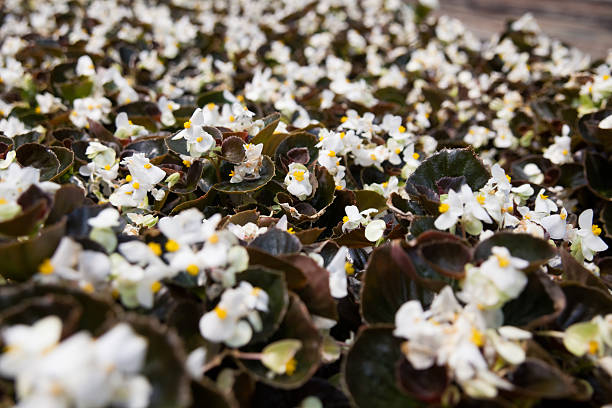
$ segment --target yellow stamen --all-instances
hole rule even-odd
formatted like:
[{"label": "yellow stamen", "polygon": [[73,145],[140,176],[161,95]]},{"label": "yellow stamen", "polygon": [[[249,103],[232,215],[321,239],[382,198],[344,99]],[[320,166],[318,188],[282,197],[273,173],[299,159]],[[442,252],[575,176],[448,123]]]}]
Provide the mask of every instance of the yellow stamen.
[{"label": "yellow stamen", "polygon": [[229,118],[229,119],[230,122],[234,122],[235,120],[235,118],[232,114]]},{"label": "yellow stamen", "polygon": [[198,143],[202,141],[203,139],[203,137],[197,137],[196,140]]},{"label": "yellow stamen", "polygon": [[37,113],[41,113],[41,109],[40,106],[38,106],[35,108],[35,112]]},{"label": "yellow stamen", "polygon": [[305,171],[297,170],[295,172],[294,170],[293,177],[299,182],[300,182],[304,180],[304,177]]},{"label": "yellow stamen", "polygon": [[293,227],[291,227],[287,229],[287,232],[290,234],[295,234],[295,229],[294,231]]},{"label": "yellow stamen", "polygon": [[398,130],[400,133],[404,133],[406,130],[406,128],[402,125],[400,125],[398,129]]},{"label": "yellow stamen", "polygon": [[188,122],[184,122],[184,127],[185,129],[189,129],[192,125],[191,121],[186,121]]},{"label": "yellow stamen", "polygon": [[183,165],[184,165],[189,168],[191,165],[191,164],[188,160],[184,160],[182,161]]},{"label": "yellow stamen", "polygon": [[150,242],[149,244],[148,242],[148,246],[156,256],[160,256],[162,253],[161,245],[158,243],[154,242]]},{"label": "yellow stamen", "polygon": [[388,186],[388,182],[383,182],[382,185],[383,188],[387,188]]},{"label": "yellow stamen", "polygon": [[234,177],[235,176],[235,172],[233,170],[231,171],[230,171],[229,175],[230,177]]},{"label": "yellow stamen", "polygon": [[170,110],[174,109],[173,108],[173,105],[169,103],[167,105],[167,109]]},{"label": "yellow stamen", "polygon": [[599,349],[599,345],[596,341],[592,340],[590,342],[589,340],[588,350],[589,354],[596,354]]},{"label": "yellow stamen", "polygon": [[180,245],[174,240],[171,239],[167,241],[165,245],[165,249],[169,252],[173,252],[177,251],[180,247]]},{"label": "yellow stamen", "polygon": [[219,238],[217,234],[215,233],[214,233],[208,238],[208,242],[215,244],[219,242]]},{"label": "yellow stamen", "polygon": [[510,261],[507,257],[499,255],[496,255],[496,257],[498,261],[498,265],[503,268],[504,268],[510,265]]},{"label": "yellow stamen", "polygon": [[346,262],[345,265],[345,270],[348,275],[350,275],[354,274],[355,270],[352,263],[348,262]]},{"label": "yellow stamen", "polygon": [[567,214],[565,213],[560,213],[560,217],[563,221],[564,220],[567,218]]},{"label": "yellow stamen", "polygon": [[345,136],[346,135],[345,132],[341,132],[340,134],[340,138],[343,139]]},{"label": "yellow stamen", "polygon": [[569,153],[567,149],[564,149],[562,152],[563,155],[568,155],[568,153]]},{"label": "yellow stamen", "polygon": [[375,154],[371,154],[370,156],[371,160],[376,161],[377,159]]},{"label": "yellow stamen", "polygon": [[444,213],[448,211],[450,208],[449,204],[443,203],[441,204],[440,204],[438,209],[440,213]]},{"label": "yellow stamen", "polygon": [[336,155],[335,150],[334,152],[333,150],[329,152],[328,155],[330,157],[335,157]]},{"label": "yellow stamen", "polygon": [[245,99],[243,95],[238,95],[237,98],[240,102],[243,102]]},{"label": "yellow stamen", "polygon": [[294,358],[292,358],[286,363],[285,368],[285,373],[289,376],[293,375],[296,370],[297,366],[297,360]]},{"label": "yellow stamen", "polygon": [[132,185],[135,190],[138,190],[140,186],[138,182],[134,182],[133,185]]},{"label": "yellow stamen", "polygon": [[347,223],[349,221],[349,217],[348,216],[344,216],[342,220],[343,220],[343,223]]},{"label": "yellow stamen", "polygon": [[54,271],[54,267],[51,262],[52,261],[48,258],[47,258],[40,264],[38,268],[38,272],[44,275],[48,275],[53,273]]},{"label": "yellow stamen", "polygon": [[401,149],[399,148],[397,148],[394,150],[395,154],[399,154],[401,153]]},{"label": "yellow stamen", "polygon": [[596,224],[593,224],[592,227],[592,233],[597,236],[599,236],[600,235],[602,231],[600,227]]},{"label": "yellow stamen", "polygon": [[340,185],[336,185],[335,188],[337,190],[341,190],[344,188]]},{"label": "yellow stamen", "polygon": [[149,163],[145,163],[147,164],[144,164],[144,168],[147,169],[153,168],[151,167],[153,166]]},{"label": "yellow stamen", "polygon": [[111,166],[107,164],[107,165],[104,166],[104,169],[107,170],[107,171],[111,169]]},{"label": "yellow stamen", "polygon": [[94,108],[94,106],[90,104],[87,108],[89,109],[87,110],[93,110]]},{"label": "yellow stamen", "polygon": [[83,291],[87,292],[85,293],[90,293],[90,294],[94,292],[94,287],[91,283],[87,282],[82,286]]},{"label": "yellow stamen", "polygon": [[154,281],[151,285],[151,291],[154,293],[158,293],[162,286],[160,282],[158,281]]},{"label": "yellow stamen", "polygon": [[253,287],[252,291],[251,292],[252,295],[258,297],[256,296],[260,296],[259,295],[262,290],[261,288],[257,287]]},{"label": "yellow stamen", "polygon": [[128,182],[132,181],[132,177],[131,175],[127,175],[126,177],[126,181]]},{"label": "yellow stamen", "polygon": [[128,124],[131,125],[133,125],[133,122],[130,120],[128,120]]},{"label": "yellow stamen", "polygon": [[543,194],[540,194],[540,198],[543,199],[543,200],[548,198],[548,196]]},{"label": "yellow stamen", "polygon": [[485,196],[481,194],[478,194],[476,197],[476,199],[480,205],[484,205],[485,201]]},{"label": "yellow stamen", "polygon": [[506,177],[509,183],[510,181],[511,183],[511,177],[508,175],[506,175]]},{"label": "yellow stamen", "polygon": [[219,319],[224,320],[226,317],[227,319],[227,310],[217,305],[214,310],[214,311],[217,315]]},{"label": "yellow stamen", "polygon": [[413,153],[412,157],[414,158],[412,159],[418,160],[420,156],[419,154],[415,152],[416,153]]},{"label": "yellow stamen", "polygon": [[193,276],[194,276],[198,275],[199,271],[199,270],[198,266],[194,264],[191,264],[186,267],[186,269],[187,273]]},{"label": "yellow stamen", "polygon": [[211,103],[213,102],[209,103],[205,106],[210,110],[213,110],[215,107],[216,106],[215,103]]},{"label": "yellow stamen", "polygon": [[472,333],[471,340],[477,347],[481,347],[484,343],[484,337],[482,333],[478,330],[476,328],[472,328]]},{"label": "yellow stamen", "polygon": [[346,116],[344,116],[340,119],[341,123],[345,123],[348,119],[348,117]]}]

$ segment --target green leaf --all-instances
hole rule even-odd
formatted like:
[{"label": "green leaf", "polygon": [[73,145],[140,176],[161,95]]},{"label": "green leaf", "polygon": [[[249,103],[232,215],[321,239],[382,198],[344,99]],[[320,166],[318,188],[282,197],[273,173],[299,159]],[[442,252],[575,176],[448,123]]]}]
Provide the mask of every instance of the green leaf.
[{"label": "green leaf", "polygon": [[606,200],[611,201],[612,199],[612,179],[610,176],[612,173],[612,163],[603,156],[597,153],[593,153],[586,151],[584,162],[585,176],[589,189],[598,196]]},{"label": "green leaf", "polygon": [[366,408],[407,408],[425,406],[421,402],[405,394],[398,386],[398,379],[393,368],[401,359],[405,359],[400,349],[402,340],[393,336],[393,327],[389,325],[377,325],[364,328],[360,331],[345,359],[342,369],[344,386],[355,406]]},{"label": "green leaf", "polygon": [[30,166],[40,170],[40,181],[47,181],[58,174],[60,167],[60,162],[55,154],[49,149],[42,145],[35,143],[26,143],[16,149],[16,160],[23,166]]},{"label": "green leaf", "polygon": [[213,189],[223,193],[232,194],[252,192],[260,189],[266,185],[274,176],[275,172],[275,167],[272,161],[268,156],[264,156],[262,167],[260,173],[260,178],[255,180],[246,180],[239,183],[232,183],[229,181],[223,181],[212,186]]},{"label": "green leaf", "polygon": [[489,172],[482,162],[470,148],[462,149],[443,150],[436,153],[424,160],[411,176],[407,180],[406,185],[406,189],[409,194],[416,196],[423,196],[423,188],[435,194],[438,193],[437,181],[446,177],[465,177],[466,184],[468,184],[474,192],[484,186],[491,176]]},{"label": "green leaf", "polygon": [[280,169],[279,176],[283,176],[291,161],[287,155],[292,149],[301,148],[306,148],[308,153],[308,160],[304,165],[308,167],[317,160],[319,150],[314,146],[318,143],[316,137],[312,134],[305,132],[291,133],[280,142],[274,154],[275,165]]}]

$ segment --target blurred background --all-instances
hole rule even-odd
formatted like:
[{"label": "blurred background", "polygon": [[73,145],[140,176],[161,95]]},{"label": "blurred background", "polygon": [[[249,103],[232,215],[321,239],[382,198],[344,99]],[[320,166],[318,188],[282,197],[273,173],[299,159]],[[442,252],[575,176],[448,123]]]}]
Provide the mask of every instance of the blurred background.
[{"label": "blurred background", "polygon": [[612,0],[439,0],[440,8],[436,13],[443,14],[460,19],[472,32],[482,38],[487,38],[492,34],[502,32],[506,19],[517,18],[527,12],[532,12],[542,30],[547,34],[579,48],[583,51],[590,53],[594,58],[604,57],[612,46]]}]

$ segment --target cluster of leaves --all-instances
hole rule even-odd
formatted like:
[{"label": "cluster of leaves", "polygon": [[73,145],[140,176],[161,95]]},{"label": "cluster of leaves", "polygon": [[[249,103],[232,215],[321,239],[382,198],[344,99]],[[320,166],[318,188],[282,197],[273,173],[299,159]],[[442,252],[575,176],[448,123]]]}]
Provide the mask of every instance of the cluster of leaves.
[{"label": "cluster of leaves", "polygon": [[[209,12],[220,17],[209,32],[200,31],[182,45],[179,55],[157,58],[175,84],[199,70],[197,63],[204,56],[233,64],[229,80],[218,66],[196,91],[186,89],[175,98],[174,125],[164,125],[158,100],[164,93],[160,78],[138,62],[140,53],[160,46],[150,38],[156,21],[142,21],[133,13],[126,14],[108,34],[103,52],[87,51],[88,40],[70,41],[67,35],[50,35],[43,30],[20,36],[26,45],[13,55],[27,73],[26,80],[12,85],[0,80],[0,99],[12,107],[6,114],[28,128],[0,136],[0,159],[39,170],[40,179],[61,185],[53,194],[33,184],[18,196],[19,214],[0,222],[0,327],[34,323],[47,315],[58,315],[64,322],[62,339],[84,329],[98,336],[120,321],[128,322],[149,343],[142,371],[153,387],[150,407],[318,406],[400,407],[429,405],[476,406],[484,403],[463,393],[442,365],[419,371],[409,364],[393,331],[398,308],[415,299],[426,308],[444,287],[461,288],[468,264],[478,266],[490,256],[493,247],[506,247],[512,256],[528,261],[527,284],[519,296],[503,305],[504,324],[531,332],[524,361],[503,373],[513,386],[486,403],[493,406],[569,403],[594,407],[612,401],[611,375],[586,357],[572,355],[559,338],[546,335],[612,312],[612,259],[607,251],[598,254],[592,268],[572,256],[569,242],[491,224],[484,227],[491,235],[470,236],[462,227],[447,233],[434,227],[444,195],[467,184],[475,193],[491,180],[491,164],[500,163],[515,188],[526,184],[559,199],[572,213],[567,220],[574,222],[582,210],[593,209],[603,228],[600,238],[612,243],[612,130],[598,126],[611,115],[612,89],[599,100],[580,91],[599,74],[595,63],[579,72],[554,74],[536,64],[553,61],[552,55],[537,52],[541,37],[510,25],[502,35],[527,57],[537,75],[521,81],[507,80],[503,56],[485,48],[477,51],[461,45],[466,60],[457,66],[475,76],[487,74],[497,85],[484,88],[473,107],[479,112],[466,119],[459,102],[469,99],[467,85],[443,86],[440,76],[430,69],[403,72],[402,86],[380,86],[367,67],[366,47],[356,49],[351,33],[368,37],[373,29],[353,16],[349,6],[322,8],[313,3],[275,15],[280,27],[260,26],[267,42],[254,50],[237,52],[219,39],[234,29],[225,10]],[[238,244],[248,252],[248,266],[235,276],[269,295],[268,310],[261,314],[262,326],[242,348],[232,348],[203,338],[198,325],[202,316],[215,310],[222,288],[184,272],[163,280],[151,308],[125,306],[109,286],[87,291],[74,282],[46,282],[41,267],[52,257],[63,238],[69,237],[87,249],[111,256],[117,244],[137,240],[162,246],[170,240],[155,226],[135,225],[127,213],[161,218],[173,216],[195,208],[207,218],[221,213],[220,229],[251,224],[268,230]],[[329,44],[332,55],[351,63],[347,79],[367,82],[374,104],[337,93],[328,108],[320,107],[331,79],[309,83],[302,79],[293,100],[307,112],[308,123],[298,122],[298,109],[285,113],[271,101],[233,97],[248,94],[262,68],[284,64],[270,57],[270,44],[282,40],[296,63],[308,66],[305,43],[336,20],[325,20],[329,8],[347,24]],[[423,157],[409,174],[388,160],[363,166],[350,151],[344,155],[345,181],[320,163],[320,136],[327,130],[345,131],[346,111],[353,108],[360,119],[370,112],[378,125],[387,113],[412,122],[419,113],[407,95],[417,92],[428,106],[427,125],[414,127],[414,148]],[[120,224],[112,228],[115,245],[109,248],[92,238],[90,220],[109,207],[108,192],[78,171],[92,161],[86,152],[92,141],[100,142],[122,159],[141,153],[169,179],[156,185],[164,195],[139,208],[120,207]],[[113,104],[106,117],[78,127],[71,118],[76,106],[42,114],[36,96],[48,92],[68,106],[93,94],[94,78],[77,75],[77,59],[86,55],[104,69],[118,68],[140,100],[126,102],[116,84],[105,83],[101,94]],[[395,56],[387,65],[401,69],[440,34],[425,1],[406,12],[385,14],[390,19],[376,28],[385,31]],[[196,109],[211,104],[226,106],[238,100],[258,119],[239,131],[221,124],[207,124],[201,128],[214,139],[214,149],[195,158],[179,135]],[[513,146],[470,145],[465,138],[472,126],[492,128],[498,112],[486,102],[502,96],[504,87],[522,96],[507,124],[517,141]],[[282,375],[272,375],[261,354],[285,340],[299,340],[292,368]],[[343,229],[350,205],[361,211],[373,209],[386,226],[374,243],[366,235],[366,225]],[[332,298],[329,265],[341,248],[348,247],[347,296]],[[246,145],[263,145],[259,177],[232,182],[232,169],[244,161]],[[541,155],[566,124],[569,129],[572,160],[559,165]],[[291,164],[301,164],[310,174],[311,193],[304,199],[289,193],[286,180]],[[91,34],[104,17],[79,18],[79,13],[59,7],[53,18],[76,30],[76,22]],[[122,112],[145,131],[145,136],[120,139],[114,119]],[[0,406],[12,406],[16,400],[14,382],[0,378]],[[164,4],[174,25],[200,8]],[[207,351],[199,376],[188,370],[188,355],[200,347]],[[368,143],[383,147],[391,139],[385,130],[369,134]],[[408,20],[417,39],[410,44],[396,30]],[[387,184],[391,177],[399,178],[399,187],[389,192],[370,188]],[[120,25],[129,25],[141,34],[130,40],[120,34]],[[535,163],[543,177],[535,179],[524,167]],[[25,8],[10,12],[25,19],[36,11]],[[121,161],[117,184],[131,174]],[[307,15],[317,29],[300,29]],[[289,223],[284,229],[277,225],[284,215]]]}]

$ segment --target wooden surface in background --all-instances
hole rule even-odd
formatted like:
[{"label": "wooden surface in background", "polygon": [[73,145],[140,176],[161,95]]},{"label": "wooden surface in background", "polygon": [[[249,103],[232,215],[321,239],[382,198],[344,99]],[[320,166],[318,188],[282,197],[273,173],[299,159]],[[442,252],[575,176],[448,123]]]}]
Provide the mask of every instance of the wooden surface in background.
[{"label": "wooden surface in background", "polygon": [[459,19],[475,34],[484,39],[488,38],[494,33],[500,33],[503,29],[508,18],[517,18],[527,12],[531,12],[535,17],[542,31],[551,36],[591,54],[594,58],[607,56],[608,49],[612,49],[612,0],[458,0],[439,0],[440,6],[439,14],[445,14]]}]

